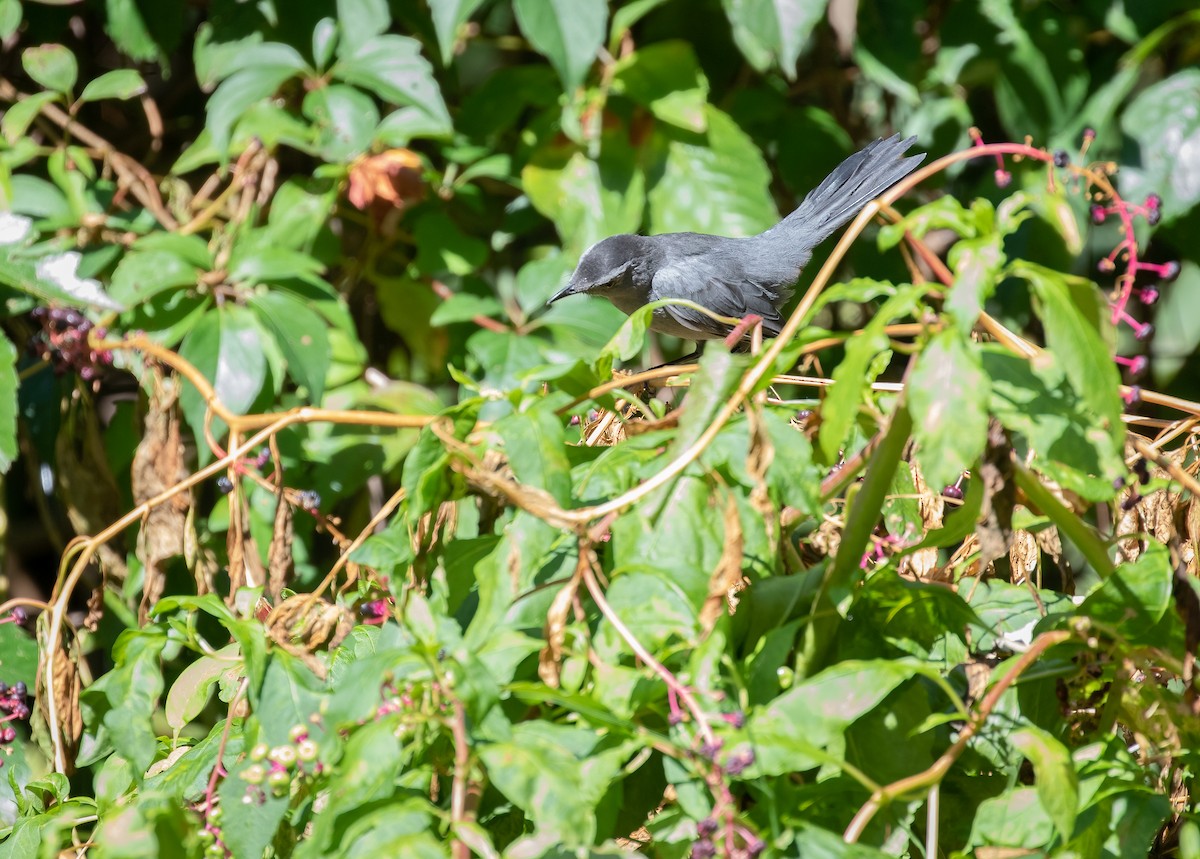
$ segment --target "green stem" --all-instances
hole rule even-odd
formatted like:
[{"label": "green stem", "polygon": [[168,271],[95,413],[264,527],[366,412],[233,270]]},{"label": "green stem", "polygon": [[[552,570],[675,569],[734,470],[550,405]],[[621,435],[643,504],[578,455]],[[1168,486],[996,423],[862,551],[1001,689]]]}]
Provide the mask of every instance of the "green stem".
[{"label": "green stem", "polygon": [[1088,526],[1045,487],[1035,474],[1014,459],[1013,464],[1015,482],[1031,502],[1038,507],[1079,550],[1100,577],[1106,580],[1114,571],[1114,565],[1103,542]]}]

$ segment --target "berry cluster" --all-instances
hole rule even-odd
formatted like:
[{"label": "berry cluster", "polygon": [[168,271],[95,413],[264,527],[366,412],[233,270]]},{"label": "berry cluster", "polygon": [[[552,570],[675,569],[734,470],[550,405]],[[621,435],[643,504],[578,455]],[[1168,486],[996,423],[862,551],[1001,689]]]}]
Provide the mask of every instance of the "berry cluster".
[{"label": "berry cluster", "polygon": [[[31,317],[42,329],[31,337],[28,346],[30,353],[51,363],[59,376],[73,369],[85,381],[95,381],[103,367],[112,365],[113,356],[111,351],[94,349],[89,344],[89,334],[93,332],[93,323],[76,310],[69,308],[39,306],[30,313]],[[94,328],[95,336],[103,338],[106,334],[105,328]]]},{"label": "berry cluster", "polygon": [[262,742],[253,747],[249,756],[252,763],[241,772],[240,777],[249,784],[243,802],[261,804],[266,801],[265,787],[276,798],[282,798],[290,793],[293,781],[296,776],[304,777],[320,773],[323,765],[318,761],[319,747],[309,735],[307,727],[295,724],[289,735],[290,742],[272,747]]},{"label": "berry cluster", "polygon": [[[18,736],[14,727],[9,723],[13,721],[25,721],[30,717],[31,711],[27,701],[27,688],[24,682],[14,683],[11,687],[0,681],[0,713],[4,714],[0,718],[0,745],[6,746],[14,742]],[[0,760],[0,766],[4,761]]]},{"label": "berry cluster", "polygon": [[224,859],[231,854],[221,839],[221,831],[220,826],[223,819],[223,811],[220,805],[211,805],[208,810],[206,817],[206,824],[199,834],[199,840],[204,849],[203,855],[208,859]]}]

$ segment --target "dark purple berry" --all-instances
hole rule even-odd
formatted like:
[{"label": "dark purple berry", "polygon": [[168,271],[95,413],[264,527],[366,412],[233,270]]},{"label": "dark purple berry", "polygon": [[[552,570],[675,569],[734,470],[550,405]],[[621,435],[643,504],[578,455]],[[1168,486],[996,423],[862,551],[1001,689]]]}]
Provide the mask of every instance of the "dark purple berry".
[{"label": "dark purple berry", "polygon": [[1157,209],[1151,209],[1147,211],[1146,217],[1147,223],[1151,226],[1157,226],[1161,220],[1161,212]]},{"label": "dark purple berry", "polygon": [[941,495],[945,497],[956,500],[962,500],[963,496],[963,491],[958,485],[948,485],[943,488]]},{"label": "dark purple berry", "polygon": [[693,844],[691,855],[692,859],[713,859],[716,855],[716,848],[714,844],[710,839],[705,838],[697,841]]},{"label": "dark purple berry", "polygon": [[1162,199],[1160,195],[1156,193],[1151,193],[1146,197],[1144,205],[1148,210],[1155,211],[1160,209],[1162,204]]},{"label": "dark purple berry", "polygon": [[697,834],[704,839],[710,837],[718,831],[720,823],[715,818],[711,817],[707,817],[698,822],[697,827]]},{"label": "dark purple berry", "polygon": [[1139,290],[1138,295],[1139,299],[1143,304],[1150,305],[1154,304],[1159,299],[1159,293],[1157,289],[1153,287],[1145,287]]},{"label": "dark purple berry", "polygon": [[20,625],[24,625],[28,619],[28,615],[26,611],[23,607],[18,606],[11,610],[10,615],[14,622]]},{"label": "dark purple berry", "polygon": [[314,490],[306,490],[300,493],[300,504],[303,509],[310,511],[315,511],[320,507],[321,501],[321,497],[319,493]]},{"label": "dark purple berry", "polygon": [[1119,490],[1124,488],[1126,482],[1124,477],[1118,477],[1114,479],[1112,485],[1114,490]]},{"label": "dark purple berry", "polygon": [[756,859],[765,849],[765,843],[762,839],[756,838],[751,838],[746,843],[745,848],[750,859]]},{"label": "dark purple berry", "polygon": [[8,687],[6,683],[0,682],[0,698],[7,696],[8,692]]},{"label": "dark purple berry", "polygon": [[1102,206],[1098,204],[1093,204],[1089,211],[1092,222],[1098,225],[1105,222],[1107,215],[1107,210]]},{"label": "dark purple berry", "polygon": [[738,776],[755,763],[755,756],[752,750],[746,749],[732,756],[727,762],[725,766],[726,773],[734,777]]},{"label": "dark purple berry", "polygon": [[5,727],[0,733],[0,743],[8,744],[14,742],[17,735],[15,729],[11,727]]},{"label": "dark purple berry", "polygon": [[218,491],[223,495],[227,495],[233,492],[234,488],[233,482],[227,475],[223,475],[217,479],[216,484]]},{"label": "dark purple berry", "polygon": [[1139,493],[1135,493],[1121,503],[1121,510],[1127,512],[1135,507],[1142,499]]},{"label": "dark purple berry", "polygon": [[13,694],[18,698],[24,698],[27,694],[27,687],[24,681],[18,681],[13,685],[12,690]]},{"label": "dark purple berry", "polygon": [[1059,149],[1054,152],[1053,157],[1053,162],[1056,167],[1061,168],[1065,168],[1070,162],[1069,155],[1065,150]]},{"label": "dark purple berry", "polygon": [[1181,268],[1180,263],[1176,260],[1172,260],[1163,264],[1162,273],[1161,277],[1163,282],[1170,283],[1177,279],[1180,273]]}]

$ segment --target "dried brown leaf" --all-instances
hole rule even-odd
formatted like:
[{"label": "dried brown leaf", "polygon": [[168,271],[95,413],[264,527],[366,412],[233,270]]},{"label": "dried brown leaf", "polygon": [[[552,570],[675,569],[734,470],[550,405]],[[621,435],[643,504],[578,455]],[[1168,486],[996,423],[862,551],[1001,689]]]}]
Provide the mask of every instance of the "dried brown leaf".
[{"label": "dried brown leaf", "polygon": [[572,578],[557,593],[549,608],[544,626],[544,635],[546,643],[539,654],[538,673],[543,682],[552,688],[559,688],[567,625],[583,574],[586,559],[581,555],[580,561]]},{"label": "dried brown leaf", "polygon": [[1013,584],[1030,580],[1036,572],[1040,558],[1040,553],[1037,541],[1033,534],[1025,530],[1018,530],[1013,533],[1013,537],[1008,553]]},{"label": "dried brown leaf", "polygon": [[[156,372],[143,426],[143,436],[135,452],[131,469],[131,488],[135,504],[143,504],[186,479],[190,473],[186,463],[178,408],[178,381]],[[164,503],[153,507],[143,518],[138,536],[138,555],[145,571],[139,618],[143,623],[147,622],[150,608],[161,598],[165,589],[166,565],[171,558],[185,554],[193,499],[191,490],[174,495]]]},{"label": "dried brown leaf", "polygon": [[723,611],[733,614],[737,604],[736,594],[746,586],[742,573],[744,539],[735,502],[732,497],[727,497],[723,512],[724,542],[722,553],[710,577],[707,597],[699,615],[703,636],[708,636]]},{"label": "dried brown leaf", "polygon": [[77,650],[73,643],[67,640],[68,633],[64,630],[59,645],[52,653],[51,690],[45,687],[47,650],[43,636],[44,625],[39,623],[39,661],[36,685],[36,701],[43,720],[48,724],[51,719],[50,703],[52,699],[59,733],[63,746],[65,774],[70,775],[74,770],[74,763],[82,733],[83,723],[79,704],[82,682],[77,661]]},{"label": "dried brown leaf", "polygon": [[272,539],[268,549],[267,574],[267,596],[273,601],[277,599],[290,578],[293,570],[293,560],[292,545],[294,533],[293,526],[293,509],[290,503],[283,497],[282,484],[276,496],[277,506],[273,524]]}]

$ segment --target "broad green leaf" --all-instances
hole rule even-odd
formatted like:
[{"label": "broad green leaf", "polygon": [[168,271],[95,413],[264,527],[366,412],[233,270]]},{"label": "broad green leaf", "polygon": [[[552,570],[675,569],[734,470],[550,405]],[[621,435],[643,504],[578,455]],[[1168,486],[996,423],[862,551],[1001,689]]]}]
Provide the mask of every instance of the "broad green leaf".
[{"label": "broad green leaf", "polygon": [[344,38],[352,44],[359,44],[386,31],[391,23],[391,15],[387,0],[337,0],[337,19]]},{"label": "broad green leaf", "polygon": [[[185,338],[180,348],[180,355],[194,365],[212,384],[216,395],[226,407],[237,414],[244,414],[255,401],[267,377],[267,365],[261,342],[263,332],[249,309],[226,303],[214,312],[206,313]],[[184,385],[179,401],[184,414],[197,436],[203,438],[204,418],[207,406],[199,393],[192,385]],[[221,422],[216,419],[214,432],[220,434]]]},{"label": "broad green leaf", "polygon": [[162,292],[173,289],[196,287],[200,273],[197,267],[171,250],[139,250],[135,249],[126,254],[118,264],[110,283],[109,295],[114,299],[132,308]]},{"label": "broad green leaf", "polygon": [[438,307],[430,318],[430,325],[441,326],[471,321],[478,316],[491,317],[500,316],[503,312],[503,306],[495,298],[476,295],[471,293],[455,293]]},{"label": "broad green leaf", "polygon": [[1092,500],[1110,499],[1114,494],[1113,481],[1127,473],[1121,455],[1121,443],[1111,431],[1097,425],[1097,414],[1066,376],[1056,353],[1047,353],[1031,361],[1011,354],[998,347],[985,347],[980,351],[984,369],[991,383],[990,412],[1007,428],[1020,434],[1037,455],[1034,466],[1066,488]]},{"label": "broad green leaf", "polygon": [[[635,570],[618,576],[607,591],[606,597],[613,612],[638,641],[653,654],[659,654],[669,645],[693,647],[698,643],[702,630],[698,618],[699,605],[668,572]],[[602,659],[616,661],[633,656],[629,646],[606,619],[596,632],[594,646]],[[669,542],[665,540],[659,549],[665,550]]]},{"label": "broad green leaf", "polygon": [[910,377],[907,393],[922,472],[930,488],[936,491],[956,481],[963,471],[971,469],[982,454],[986,443],[990,383],[982,368],[976,348],[958,330],[946,329],[933,338],[919,357]]},{"label": "broad green leaf", "polygon": [[420,43],[410,37],[385,33],[353,46],[339,44],[339,60],[330,73],[333,77],[366,89],[389,103],[412,106],[424,115],[428,128],[448,132],[451,128],[451,121],[440,91],[429,64],[420,54]]},{"label": "broad green leaf", "polygon": [[211,688],[221,675],[240,664],[239,648],[237,644],[231,644],[209,655],[202,656],[189,664],[174,681],[167,694],[164,706],[164,714],[168,725],[177,733],[200,714],[209,701]]},{"label": "broad green leaf", "polygon": [[564,451],[564,431],[562,422],[553,409],[543,405],[506,417],[494,426],[504,441],[504,447],[515,476],[519,482],[548,492],[559,505],[568,505],[571,495],[570,466]]},{"label": "broad green leaf", "polygon": [[1200,266],[1192,260],[1181,260],[1179,279],[1162,290],[1154,317],[1155,332],[1150,344],[1151,373],[1156,383],[1164,387],[1184,369],[1200,345],[1200,314],[1191,313],[1191,298],[1200,293]]},{"label": "broad green leaf", "polygon": [[778,222],[778,211],[769,192],[770,173],[760,152],[752,140],[729,115],[708,104],[705,109],[707,133],[699,136],[666,128],[658,138],[660,164],[647,172],[656,178],[648,193],[650,233],[688,231],[735,236],[753,236]]},{"label": "broad green leaf", "polygon": [[973,848],[994,847],[1033,852],[1053,843],[1056,829],[1054,822],[1042,805],[1038,791],[1031,787],[1018,787],[980,802],[973,818],[968,846]]},{"label": "broad green leaf", "polygon": [[17,435],[18,390],[19,381],[16,369],[17,352],[15,347],[7,337],[0,337],[0,473],[6,473],[18,456]]},{"label": "broad green leaf", "polygon": [[272,332],[287,362],[288,372],[298,383],[307,389],[309,401],[315,405],[320,404],[330,363],[331,353],[327,324],[309,305],[290,294],[278,291],[271,291],[255,296],[250,304],[258,313],[263,326]]},{"label": "broad green leaf", "polygon": [[613,78],[613,90],[650,109],[657,118],[695,133],[703,133],[707,126],[706,108],[708,97],[708,82],[701,69],[691,45],[682,41],[668,41],[656,43],[640,49],[618,63]]},{"label": "broad green leaf", "polygon": [[234,126],[250,107],[274,94],[283,83],[300,73],[304,68],[298,54],[294,63],[272,65],[268,64],[256,65],[236,72],[223,80],[208,101],[206,128],[210,135],[212,145],[218,153],[224,154],[228,151]]},{"label": "broad green leaf", "polygon": [[0,624],[0,674],[10,686],[18,681],[25,682],[28,688],[34,688],[38,659],[38,647],[33,638],[15,623]]},{"label": "broad green leaf", "polygon": [[599,153],[595,159],[571,146],[553,145],[537,150],[521,173],[523,189],[536,209],[553,222],[563,242],[564,252],[576,259],[592,244],[610,235],[635,232],[640,228],[645,202],[645,177],[637,162],[637,154],[623,135],[607,134],[601,137]]},{"label": "broad green leaf", "polygon": [[40,112],[43,106],[61,98],[58,92],[48,90],[31,94],[14,104],[7,106],[3,116],[0,120],[0,131],[8,144],[13,145],[24,136],[30,125]]},{"label": "broad green leaf", "polygon": [[430,0],[429,4],[443,65],[450,65],[461,28],[485,0]]},{"label": "broad green leaf", "polygon": [[756,750],[755,774],[779,775],[807,770],[842,758],[844,753],[843,734],[849,725],[874,708],[898,686],[921,672],[914,664],[901,660],[850,660],[831,667],[796,685],[765,706],[756,710],[748,721],[746,731]]},{"label": "broad green leaf", "polygon": [[1050,818],[1064,841],[1069,840],[1074,830],[1076,817],[1079,811],[1079,789],[1078,780],[1069,750],[1057,739],[1046,731],[1027,725],[1013,732],[1011,738],[1013,743],[1033,765],[1037,794],[1043,808]]},{"label": "broad green leaf", "polygon": [[368,149],[379,120],[378,110],[372,98],[360,90],[346,85],[334,84],[311,91],[303,101],[303,114],[314,123],[318,153],[325,160],[331,162],[347,162]]},{"label": "broad green leaf", "polygon": [[88,82],[79,98],[81,102],[97,101],[105,99],[126,100],[142,94],[147,91],[147,86],[140,73],[132,69],[117,69],[101,75]]},{"label": "broad green leaf", "polygon": [[981,238],[960,240],[952,246],[948,255],[948,262],[954,274],[954,281],[945,302],[945,308],[964,337],[970,335],[986,302],[994,292],[1005,262],[1000,236],[994,233]]},{"label": "broad green leaf", "polygon": [[1200,98],[1200,69],[1186,68],[1142,90],[1122,115],[1121,126],[1126,135],[1137,143],[1140,153],[1122,173],[1121,189],[1126,198],[1137,201],[1152,192],[1161,195],[1163,221],[1170,222],[1190,211],[1200,200],[1200,116],[1194,108]]},{"label": "broad green leaf", "polygon": [[159,659],[168,639],[161,629],[131,630],[122,634],[114,647],[113,655],[116,665],[85,690],[81,699],[85,722],[93,731],[103,727],[116,750],[133,765],[135,776],[139,781],[153,759],[157,746],[152,720],[163,688],[163,679]]},{"label": "broad green leaf", "polygon": [[1112,360],[1112,331],[1109,306],[1094,283],[1085,279],[1056,272],[1030,262],[1022,261],[1009,265],[1009,273],[1028,282],[1036,300],[1036,306],[1045,326],[1047,345],[1061,364],[1069,380],[1093,413],[1096,424],[1118,441],[1125,437],[1121,419],[1122,407],[1118,389],[1120,380],[1116,365]]},{"label": "broad green leaf", "polygon": [[1077,614],[1109,627],[1135,645],[1160,645],[1155,628],[1171,608],[1173,576],[1167,549],[1160,543],[1150,542],[1146,551],[1136,561],[1120,565],[1097,589],[1091,592],[1077,610]]},{"label": "broad green leaf", "polygon": [[970,208],[966,208],[957,198],[947,195],[913,210],[899,223],[886,225],[880,229],[878,243],[882,250],[897,246],[903,240],[906,232],[910,232],[918,238],[922,238],[932,230],[949,229],[966,239],[986,236],[995,230],[995,208],[989,201],[979,198],[972,201]]},{"label": "broad green leaf", "polygon": [[78,74],[78,65],[74,54],[65,46],[58,44],[47,44],[25,49],[21,54],[22,65],[28,75],[38,83],[50,90],[61,93],[69,93],[75,85]]},{"label": "broad green leaf", "polygon": [[19,29],[23,16],[21,0],[0,0],[0,40],[7,40]]},{"label": "broad green leaf", "polygon": [[796,78],[796,63],[813,29],[824,17],[828,0],[723,0],[723,5],[732,26],[734,38],[746,59],[761,72],[772,66],[779,68],[790,81]]},{"label": "broad green leaf", "polygon": [[157,0],[151,4],[144,4],[134,0],[105,0],[106,13],[105,32],[126,56],[137,62],[154,62],[165,64],[171,51],[177,48],[185,31],[184,17],[187,6],[186,0]]},{"label": "broad green leaf", "polygon": [[464,275],[475,273],[488,258],[488,247],[484,242],[462,231],[443,209],[427,211],[412,227],[417,250],[414,266],[425,276]]},{"label": "broad green leaf", "polygon": [[832,375],[835,384],[821,407],[821,426],[818,441],[820,451],[827,462],[836,463],[857,416],[867,386],[874,381],[874,376],[868,378],[868,369],[882,352],[888,349],[889,341],[883,329],[897,318],[914,310],[919,293],[914,287],[908,287],[889,298],[876,312],[863,331],[847,341],[845,356]]},{"label": "broad green leaf", "polygon": [[514,0],[513,7],[522,32],[534,47],[550,60],[567,90],[571,90],[583,83],[603,42],[608,11],[606,0]]}]

